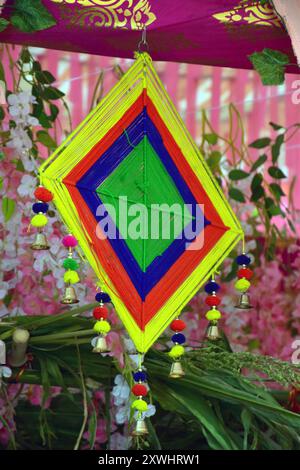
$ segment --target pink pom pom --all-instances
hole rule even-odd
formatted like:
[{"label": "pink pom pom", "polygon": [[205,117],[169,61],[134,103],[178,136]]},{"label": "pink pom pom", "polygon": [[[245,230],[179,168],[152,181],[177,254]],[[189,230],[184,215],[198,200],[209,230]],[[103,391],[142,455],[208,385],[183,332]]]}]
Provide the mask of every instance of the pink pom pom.
[{"label": "pink pom pom", "polygon": [[76,238],[72,235],[68,235],[64,237],[62,241],[63,245],[67,248],[73,247],[77,246],[78,243]]}]

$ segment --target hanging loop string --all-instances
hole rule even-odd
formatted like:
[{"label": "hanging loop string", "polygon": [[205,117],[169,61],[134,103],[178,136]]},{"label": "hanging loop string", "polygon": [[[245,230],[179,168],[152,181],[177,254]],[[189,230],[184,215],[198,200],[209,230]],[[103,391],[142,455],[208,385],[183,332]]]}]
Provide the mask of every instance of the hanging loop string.
[{"label": "hanging loop string", "polygon": [[149,45],[147,41],[147,35],[146,26],[145,24],[142,32],[142,36],[141,39],[138,44],[138,52],[142,52],[149,51]]}]

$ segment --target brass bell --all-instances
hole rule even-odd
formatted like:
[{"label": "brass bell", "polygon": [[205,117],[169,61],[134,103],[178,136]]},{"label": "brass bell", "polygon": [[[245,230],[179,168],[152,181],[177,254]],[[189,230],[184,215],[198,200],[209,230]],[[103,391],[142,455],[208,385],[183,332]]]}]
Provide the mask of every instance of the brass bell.
[{"label": "brass bell", "polygon": [[94,353],[100,353],[109,352],[109,349],[106,340],[107,339],[103,336],[98,336],[96,343],[92,351]]},{"label": "brass bell", "polygon": [[41,232],[38,232],[36,235],[35,241],[32,243],[31,248],[33,250],[39,250],[37,251],[45,250],[49,250],[50,248],[45,234]]},{"label": "brass bell", "polygon": [[147,435],[148,433],[148,431],[145,420],[143,419],[137,419],[135,428],[132,432],[132,436],[138,436]]},{"label": "brass bell", "polygon": [[211,323],[208,328],[206,334],[206,338],[209,340],[215,341],[220,339],[221,338],[218,326],[219,325]]},{"label": "brass bell", "polygon": [[184,376],[185,374],[184,369],[183,371],[182,365],[180,361],[174,361],[172,364],[171,369],[169,375],[170,378],[180,378]]},{"label": "brass bell", "polygon": [[248,294],[246,293],[242,293],[240,296],[239,302],[235,307],[235,308],[240,309],[244,309],[244,310],[253,308],[253,307],[250,303],[250,299]]},{"label": "brass bell", "polygon": [[67,286],[65,290],[63,298],[60,303],[63,304],[68,304],[66,305],[75,304],[79,302],[79,301],[77,298],[76,293],[74,287],[70,286]]}]

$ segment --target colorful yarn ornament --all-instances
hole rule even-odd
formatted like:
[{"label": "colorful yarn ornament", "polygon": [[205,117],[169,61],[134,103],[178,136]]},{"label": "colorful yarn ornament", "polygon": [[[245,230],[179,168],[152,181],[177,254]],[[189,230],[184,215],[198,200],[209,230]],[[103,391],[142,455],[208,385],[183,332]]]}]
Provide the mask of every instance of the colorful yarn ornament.
[{"label": "colorful yarn ornament", "polygon": [[249,296],[247,292],[251,285],[250,280],[253,276],[253,271],[248,267],[251,261],[250,257],[244,253],[236,257],[236,263],[242,267],[238,270],[237,275],[238,279],[235,283],[235,288],[240,294],[239,303],[234,307],[244,310],[251,309],[252,307]]},{"label": "colorful yarn ornament", "polygon": [[[101,283],[105,282],[119,316],[139,352],[144,353],[149,349],[165,328],[194,295],[196,290],[221,263],[242,237],[243,231],[218,183],[207,169],[207,165],[162,85],[148,53],[139,53],[126,75],[73,132],[61,146],[41,166],[39,173],[41,183],[54,192],[56,205],[65,222],[77,239],[86,258]],[[118,207],[121,195],[126,196],[132,203],[140,203],[140,186],[149,207],[155,203],[180,204],[183,208],[187,203],[194,208],[204,203],[205,211],[204,224],[197,224],[195,237],[189,244],[178,243],[181,233],[175,234],[173,230],[167,241],[160,230],[158,239],[137,239],[116,240],[112,234],[98,240],[102,232],[101,224],[95,224],[95,215],[100,199],[113,223],[113,229],[118,228],[108,204]],[[186,222],[185,211],[181,220],[187,228],[195,217],[189,213]],[[199,250],[196,245],[203,235],[204,248]],[[140,161],[146,161],[147,165],[140,165]],[[126,184],[121,180],[125,176]]]},{"label": "colorful yarn ornament", "polygon": [[221,301],[220,297],[216,295],[216,292],[220,290],[220,286],[215,282],[214,278],[205,285],[205,291],[208,295],[205,300],[205,303],[211,308],[207,312],[205,316],[208,321],[209,321],[209,325],[207,330],[206,337],[209,340],[214,340],[219,339],[219,335],[218,322],[222,316],[221,312],[217,308],[217,306],[220,305]]},{"label": "colorful yarn ornament", "polygon": [[210,322],[219,320],[221,317],[222,316],[220,311],[216,309],[212,308],[214,309],[209,310],[206,314],[206,319]]},{"label": "colorful yarn ornament", "polygon": [[95,307],[93,311],[93,315],[96,320],[100,320],[101,319],[105,320],[108,316],[108,308],[104,306],[98,306],[100,307]]},{"label": "colorful yarn ornament", "polygon": [[178,332],[183,331],[186,327],[186,323],[182,320],[178,319],[174,319],[176,320],[173,320],[170,326],[171,330]]},{"label": "colorful yarn ornament", "polygon": [[67,258],[63,261],[63,265],[62,265],[64,269],[68,269],[73,270],[75,271],[79,269],[79,265],[77,261],[71,258]]},{"label": "colorful yarn ornament", "polygon": [[135,396],[143,396],[143,397],[147,395],[148,391],[146,386],[142,384],[136,384],[134,385],[133,386],[131,390],[132,392]]},{"label": "colorful yarn ornament", "polygon": [[38,228],[41,228],[47,225],[48,221],[47,217],[43,214],[36,214],[31,220],[31,225]]},{"label": "colorful yarn ornament", "polygon": [[67,248],[73,248],[77,246],[78,242],[77,240],[73,235],[69,234],[70,235],[65,236],[62,241],[63,245]]},{"label": "colorful yarn ornament", "polygon": [[140,412],[146,412],[148,408],[148,406],[147,402],[142,399],[136,399],[138,400],[134,400],[131,406],[132,406],[132,408]]},{"label": "colorful yarn ornament", "polygon": [[66,285],[64,295],[61,303],[66,304],[70,304],[77,303],[78,301],[73,285],[81,281],[77,272],[79,265],[77,261],[73,259],[73,248],[78,244],[77,240],[73,235],[69,234],[63,238],[62,243],[64,247],[68,248],[68,257],[63,262],[63,266],[66,271],[64,275],[64,281]]},{"label": "colorful yarn ornament", "polygon": [[103,320],[100,320],[95,323],[93,328],[95,332],[99,333],[100,334],[104,334],[106,335],[111,330],[111,326],[110,325],[107,321]]},{"label": "colorful yarn ornament", "polygon": [[46,214],[49,208],[48,202],[53,198],[52,193],[45,188],[39,187],[34,192],[36,198],[38,194],[39,202],[33,203],[32,208],[33,213],[35,214],[31,220],[31,225],[38,229],[35,240],[31,245],[31,249],[40,251],[41,250],[48,250],[50,247],[47,240],[46,236],[41,229],[46,226],[48,222],[48,220],[45,214]]},{"label": "colorful yarn ornament", "polygon": [[147,380],[147,376],[146,372],[140,370],[136,372],[133,372],[133,377],[136,382],[146,382]]},{"label": "colorful yarn ornament", "polygon": [[78,273],[75,271],[69,270],[65,272],[64,277],[64,282],[66,283],[75,284],[79,282],[80,280]]},{"label": "colorful yarn ornament", "polygon": [[[109,312],[108,308],[104,304],[104,300],[110,301],[109,295],[101,291],[95,295],[95,300],[99,302],[99,306],[95,307],[93,311],[93,316],[95,320],[97,320],[94,326],[94,330],[103,336],[102,343],[105,342],[105,337],[107,333],[111,330],[111,327],[107,320]],[[106,347],[108,350],[107,344]]]},{"label": "colorful yarn ornament", "polygon": [[46,203],[41,202],[37,202],[32,205],[32,211],[36,214],[43,213],[43,214],[47,213],[48,209],[49,209],[49,205]]},{"label": "colorful yarn ornament", "polygon": [[95,296],[95,300],[100,303],[110,303],[111,301],[110,297],[107,293],[100,291],[102,292],[98,292]]},{"label": "colorful yarn ornament", "polygon": [[180,345],[176,345],[172,347],[172,348],[168,353],[171,358],[176,359],[184,355],[185,351],[184,347]]},{"label": "colorful yarn ornament", "polygon": [[42,186],[40,186],[35,189],[34,194],[35,198],[42,202],[47,203],[53,200],[53,196],[52,192]]},{"label": "colorful yarn ornament", "polygon": [[173,343],[178,344],[184,344],[186,340],[185,336],[183,334],[179,333],[175,333],[172,337],[171,339]]},{"label": "colorful yarn ornament", "polygon": [[251,285],[251,284],[247,279],[243,278],[242,279],[238,279],[235,283],[235,288],[240,292],[246,292],[249,288]]}]

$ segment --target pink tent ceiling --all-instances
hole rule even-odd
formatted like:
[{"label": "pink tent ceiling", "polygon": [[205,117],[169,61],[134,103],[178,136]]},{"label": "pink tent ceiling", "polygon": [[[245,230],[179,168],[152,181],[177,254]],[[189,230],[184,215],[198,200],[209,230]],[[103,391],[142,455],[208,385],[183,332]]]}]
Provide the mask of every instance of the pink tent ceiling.
[{"label": "pink tent ceiling", "polygon": [[[22,44],[103,55],[131,58],[141,37],[141,31],[146,24],[150,53],[154,60],[174,61],[243,68],[252,67],[246,56],[256,51],[260,51],[266,46],[289,54],[292,63],[296,63],[289,37],[273,9],[268,4],[262,6],[259,1],[239,0],[77,0],[42,0],[44,4],[56,19],[57,25],[44,31],[32,33],[23,33],[11,27],[1,33],[2,42]],[[11,0],[7,0],[3,16],[9,15]]]}]

